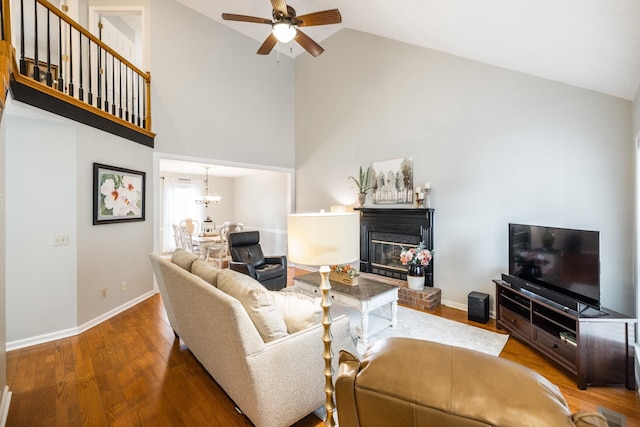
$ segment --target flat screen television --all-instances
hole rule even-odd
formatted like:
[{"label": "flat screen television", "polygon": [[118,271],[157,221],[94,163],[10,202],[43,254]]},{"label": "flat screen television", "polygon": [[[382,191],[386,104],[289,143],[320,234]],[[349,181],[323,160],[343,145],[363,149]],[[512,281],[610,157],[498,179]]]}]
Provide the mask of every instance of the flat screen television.
[{"label": "flat screen television", "polygon": [[562,305],[580,311],[584,308],[577,302],[600,309],[600,249],[599,232],[542,226],[519,224],[509,224],[509,276],[521,279],[517,283],[530,291],[552,300]]}]

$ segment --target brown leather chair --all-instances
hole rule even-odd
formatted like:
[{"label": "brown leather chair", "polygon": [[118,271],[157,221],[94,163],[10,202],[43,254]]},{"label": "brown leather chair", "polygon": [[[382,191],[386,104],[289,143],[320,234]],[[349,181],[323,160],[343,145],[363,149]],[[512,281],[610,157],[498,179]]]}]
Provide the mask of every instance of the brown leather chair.
[{"label": "brown leather chair", "polygon": [[287,260],[286,256],[264,256],[259,241],[260,237],[258,231],[244,231],[242,232],[233,232],[228,234],[228,243],[231,256],[231,260],[229,264],[230,269],[249,275],[264,285],[267,289],[274,290],[279,290],[287,286]]},{"label": "brown leather chair", "polygon": [[339,368],[335,385],[338,422],[341,427],[433,426],[444,427],[484,426],[535,427],[607,426],[606,420],[599,413],[579,412],[572,415],[565,400],[557,387],[536,372],[514,362],[467,349],[421,340],[395,337],[381,340],[372,345],[360,360],[349,352],[341,351]]}]

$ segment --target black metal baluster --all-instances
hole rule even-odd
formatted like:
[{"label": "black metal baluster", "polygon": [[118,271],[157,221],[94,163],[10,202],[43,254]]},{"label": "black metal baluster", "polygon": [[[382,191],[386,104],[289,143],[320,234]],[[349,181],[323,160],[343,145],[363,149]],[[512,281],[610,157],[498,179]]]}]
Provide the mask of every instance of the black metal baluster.
[{"label": "black metal baluster", "polygon": [[116,56],[112,55],[112,101],[112,110],[111,115],[116,115],[115,94],[115,87],[116,89],[115,82],[115,57]]},{"label": "black metal baluster", "polygon": [[20,62],[20,74],[26,75],[25,47],[25,36],[24,29],[25,31],[24,18],[24,0],[21,0],[20,3],[20,46],[21,51],[20,54],[21,55]]},{"label": "black metal baluster", "polygon": [[59,45],[58,80],[58,90],[63,92],[64,90],[63,70],[62,43],[62,19],[58,16],[59,24]]},{"label": "black metal baluster", "polygon": [[123,61],[119,60],[119,69],[118,67],[119,73],[119,116],[122,120],[123,115],[123,111],[122,104],[123,100],[122,87],[122,62]]},{"label": "black metal baluster", "polygon": [[91,47],[92,43],[91,39],[88,39],[89,46],[88,47],[88,85],[89,89],[88,96],[88,104],[93,105],[92,81],[92,72],[91,51]]},{"label": "black metal baluster", "polygon": [[137,97],[138,107],[137,124],[139,127],[141,122],[140,113],[141,110],[140,105],[140,85],[141,87],[140,81],[141,77],[142,76],[138,75],[138,80],[137,91],[138,99]]},{"label": "black metal baluster", "polygon": [[[97,91],[98,89],[97,98],[97,108],[103,108],[102,101],[102,76],[103,72],[102,65],[102,49],[100,44],[97,44],[97,52],[98,50],[97,59]],[[102,26],[100,22],[98,25],[99,39],[101,39],[101,30]]]},{"label": "black metal baluster", "polygon": [[125,64],[125,69],[126,73],[125,78],[125,120],[129,122],[129,94],[128,90],[129,72],[130,68],[126,65]]},{"label": "black metal baluster", "polygon": [[135,78],[136,74],[132,69],[131,82],[131,114],[130,119],[131,117],[131,123],[135,124]]},{"label": "black metal baluster", "polygon": [[47,86],[51,87],[53,83],[51,68],[51,43],[50,30],[51,32],[50,25],[50,19],[51,13],[49,9],[47,9],[47,63],[46,82]]},{"label": "black metal baluster", "polygon": [[143,79],[144,86],[142,89],[142,97],[144,98],[142,101],[142,126],[145,130],[147,127],[147,81]]},{"label": "black metal baluster", "polygon": [[40,82],[40,71],[39,67],[38,46],[38,25],[37,12],[38,2],[34,0],[34,28],[35,32],[34,43],[34,58],[33,75],[33,79]]},{"label": "black metal baluster", "polygon": [[80,101],[84,101],[83,75],[83,62],[82,39],[82,33],[78,31],[79,37],[79,96],[78,96]]},{"label": "black metal baluster", "polygon": [[69,50],[68,54],[69,62],[69,77],[68,94],[73,97],[75,96],[74,94],[73,71],[73,64],[72,41],[72,30],[73,26],[69,25]]},{"label": "black metal baluster", "polygon": [[109,107],[108,86],[108,75],[109,77],[108,68],[108,52],[106,49],[104,52],[104,63],[105,65],[104,70],[104,74],[105,88],[104,92],[105,96],[105,101],[104,110],[109,113]]}]

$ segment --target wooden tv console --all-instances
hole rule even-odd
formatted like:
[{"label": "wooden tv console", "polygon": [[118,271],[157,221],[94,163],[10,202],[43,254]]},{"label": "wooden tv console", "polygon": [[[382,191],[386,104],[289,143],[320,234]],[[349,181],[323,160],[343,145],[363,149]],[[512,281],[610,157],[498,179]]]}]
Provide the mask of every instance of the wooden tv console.
[{"label": "wooden tv console", "polygon": [[636,319],[604,308],[600,310],[590,309],[590,313],[585,315],[564,307],[552,301],[516,287],[503,280],[493,280],[496,285],[496,323],[498,328],[506,330],[513,336],[528,344],[576,376],[578,387],[584,390],[589,385],[623,385],[630,390],[635,390],[634,365],[634,352]]}]

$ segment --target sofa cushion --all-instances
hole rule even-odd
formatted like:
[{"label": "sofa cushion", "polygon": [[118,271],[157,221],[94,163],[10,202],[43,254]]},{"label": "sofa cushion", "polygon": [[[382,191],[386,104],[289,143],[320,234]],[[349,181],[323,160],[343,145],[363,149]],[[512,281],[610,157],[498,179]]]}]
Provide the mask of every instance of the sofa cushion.
[{"label": "sofa cushion", "polygon": [[217,288],[217,276],[220,271],[217,267],[210,263],[199,259],[194,261],[191,267],[191,272],[204,280]]},{"label": "sofa cushion", "polygon": [[245,309],[265,343],[287,335],[287,328],[283,318],[270,292],[262,285],[251,277],[235,271],[225,269],[218,272],[217,285],[218,289],[226,293],[239,301]]},{"label": "sofa cushion", "polygon": [[171,261],[183,269],[190,272],[192,267],[193,262],[199,258],[198,256],[184,249],[177,249],[172,255]]},{"label": "sofa cushion", "polygon": [[291,334],[309,327],[320,323],[322,319],[322,308],[320,305],[321,298],[308,296],[300,293],[288,291],[270,291],[280,312],[282,315],[288,331]]}]

